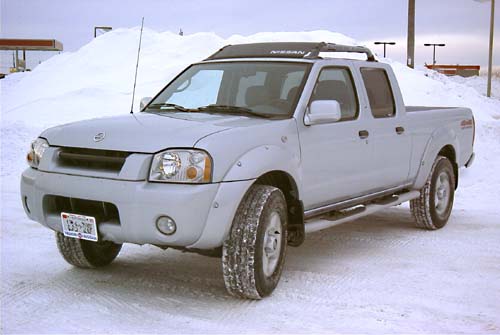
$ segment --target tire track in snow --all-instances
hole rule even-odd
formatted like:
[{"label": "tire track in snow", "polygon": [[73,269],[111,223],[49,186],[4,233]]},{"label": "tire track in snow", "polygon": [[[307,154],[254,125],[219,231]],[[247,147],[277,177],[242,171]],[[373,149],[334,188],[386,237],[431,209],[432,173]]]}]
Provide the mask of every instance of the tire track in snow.
[{"label": "tire track in snow", "polygon": [[25,304],[30,296],[42,286],[38,284],[31,285],[24,281],[7,288],[2,288],[2,293],[1,298],[2,304],[4,308],[10,308]]}]

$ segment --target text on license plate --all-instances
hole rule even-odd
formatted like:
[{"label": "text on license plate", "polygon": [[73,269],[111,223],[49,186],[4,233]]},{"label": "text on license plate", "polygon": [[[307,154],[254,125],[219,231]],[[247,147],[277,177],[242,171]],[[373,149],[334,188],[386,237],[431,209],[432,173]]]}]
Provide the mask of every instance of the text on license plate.
[{"label": "text on license plate", "polygon": [[95,217],[87,216],[76,214],[66,213],[62,212],[61,215],[62,226],[63,230],[63,234],[68,237],[93,241],[98,241],[97,227]]}]

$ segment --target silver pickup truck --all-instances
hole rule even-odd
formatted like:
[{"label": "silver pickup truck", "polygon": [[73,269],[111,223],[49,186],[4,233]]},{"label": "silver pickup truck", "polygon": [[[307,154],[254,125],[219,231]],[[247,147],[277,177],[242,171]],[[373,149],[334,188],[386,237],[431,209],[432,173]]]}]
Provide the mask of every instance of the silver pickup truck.
[{"label": "silver pickup truck", "polygon": [[[22,202],[28,217],[55,231],[58,248],[66,261],[76,267],[91,268],[107,265],[115,259],[124,243],[149,244],[222,257],[224,282],[229,292],[236,297],[259,299],[272,293],[278,283],[283,268],[287,246],[300,246],[307,233],[327,228],[408,201],[417,227],[432,230],[441,228],[448,222],[459,178],[459,169],[473,162],[474,120],[471,110],[466,108],[406,107],[391,66],[377,62],[368,48],[324,43],[258,43],[226,46],[208,58],[185,69],[153,98],[143,98],[140,113],[71,123],[46,130],[32,144],[27,157],[29,168],[22,173],[21,187]],[[321,57],[334,52],[367,54],[367,61]]]}]

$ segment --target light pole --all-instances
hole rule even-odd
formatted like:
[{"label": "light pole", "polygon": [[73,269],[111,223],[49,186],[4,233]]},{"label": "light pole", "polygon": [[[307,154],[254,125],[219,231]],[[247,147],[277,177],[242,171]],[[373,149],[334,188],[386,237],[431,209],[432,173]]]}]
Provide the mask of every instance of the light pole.
[{"label": "light pole", "polygon": [[386,45],[394,45],[397,43],[395,42],[374,42],[375,45],[383,45],[384,47],[384,52],[383,57],[386,58]]},{"label": "light pole", "polygon": [[436,46],[440,47],[444,47],[446,45],[442,43],[434,44],[436,43],[425,43],[424,46],[433,46],[433,65],[437,64],[436,63]]},{"label": "light pole", "polygon": [[480,2],[484,2],[491,1],[490,24],[490,28],[489,49],[488,74],[487,93],[487,97],[491,97],[491,88],[492,72],[493,52],[493,48],[494,26],[494,18],[495,4],[495,0],[476,0],[474,1]]}]

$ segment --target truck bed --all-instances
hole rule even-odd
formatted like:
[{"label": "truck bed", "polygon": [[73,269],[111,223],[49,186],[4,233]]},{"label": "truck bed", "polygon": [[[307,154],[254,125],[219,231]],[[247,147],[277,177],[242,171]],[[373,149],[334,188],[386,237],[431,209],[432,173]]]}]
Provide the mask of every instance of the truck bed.
[{"label": "truck bed", "polygon": [[417,172],[417,167],[424,158],[430,139],[438,140],[441,137],[448,137],[453,140],[450,142],[456,150],[456,160],[459,167],[464,166],[471,156],[473,151],[473,139],[474,133],[472,112],[469,108],[457,107],[435,107],[413,106],[406,106],[407,118],[407,126],[413,137],[412,147],[413,149],[413,160],[410,166],[412,167],[410,175],[415,175]]}]

